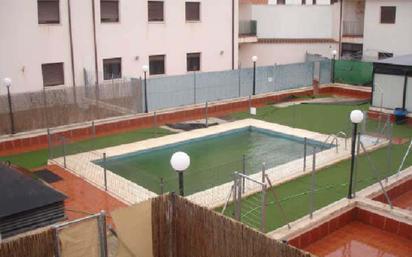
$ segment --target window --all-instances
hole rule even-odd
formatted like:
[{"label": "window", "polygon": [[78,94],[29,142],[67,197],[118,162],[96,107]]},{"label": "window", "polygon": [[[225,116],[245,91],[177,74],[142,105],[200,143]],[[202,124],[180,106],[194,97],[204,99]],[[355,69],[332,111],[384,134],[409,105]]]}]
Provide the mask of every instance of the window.
[{"label": "window", "polygon": [[313,5],[316,5],[317,3],[317,1],[315,0],[313,0]]},{"label": "window", "polygon": [[378,55],[378,59],[381,60],[381,59],[385,59],[393,57],[393,53],[383,52],[379,52]]},{"label": "window", "polygon": [[42,69],[43,83],[44,87],[55,86],[60,85],[64,85],[64,74],[63,63],[51,63],[47,64],[42,64]]},{"label": "window", "polygon": [[280,5],[285,5],[285,0],[277,0],[277,4]]},{"label": "window", "polygon": [[39,0],[37,1],[38,5],[38,23],[41,24],[56,24],[60,23],[59,2],[59,0]]},{"label": "window", "polygon": [[113,58],[111,59],[104,59],[103,62],[104,80],[108,80],[121,78],[122,77],[121,70],[121,58]]},{"label": "window", "polygon": [[101,0],[100,3],[100,8],[101,22],[119,22],[119,0]]},{"label": "window", "polygon": [[188,53],[187,56],[187,71],[199,71],[200,69],[200,53]]},{"label": "window", "polygon": [[154,75],[165,74],[165,55],[155,55],[153,56],[149,56],[149,73],[150,75]]},{"label": "window", "polygon": [[381,9],[381,18],[380,22],[383,24],[394,24],[396,19],[396,7],[392,6],[382,6]]},{"label": "window", "polygon": [[200,21],[200,3],[198,2],[186,2],[186,21]]},{"label": "window", "polygon": [[164,21],[164,5],[163,1],[148,1],[148,21]]},{"label": "window", "polygon": [[306,4],[306,0],[302,0],[302,5],[305,5]]}]

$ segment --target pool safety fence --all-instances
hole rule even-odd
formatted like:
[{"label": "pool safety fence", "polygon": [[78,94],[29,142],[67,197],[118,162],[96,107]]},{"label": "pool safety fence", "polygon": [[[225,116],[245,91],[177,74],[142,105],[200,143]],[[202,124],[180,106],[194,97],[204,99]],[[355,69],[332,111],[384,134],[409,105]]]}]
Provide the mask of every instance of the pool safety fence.
[{"label": "pool safety fence", "polygon": [[110,256],[127,257],[131,256],[162,257],[194,256],[201,257],[230,257],[234,256],[251,257],[259,256],[272,257],[310,257],[311,255],[287,244],[273,239],[262,233],[247,227],[242,224],[210,210],[196,205],[189,201],[174,194],[167,194],[141,203],[113,211],[111,215],[116,226],[115,230],[109,227],[106,232],[106,214],[103,212],[76,220],[58,224],[54,226],[24,234],[0,242],[0,257],[20,257],[24,256],[37,257],[105,257]]},{"label": "pool safety fence", "polygon": [[[126,176],[114,172],[105,166],[104,161],[114,156],[107,156],[103,145],[96,145],[92,142],[88,144],[74,142],[58,133],[54,133],[51,129],[48,137],[49,145],[49,160],[75,173],[127,203],[139,202],[163,193],[172,192],[178,192],[178,175],[170,168],[170,174],[163,176],[158,176],[127,163],[121,163],[123,169],[133,173],[138,172],[140,177],[140,181],[133,181]],[[198,204],[212,208],[224,204],[226,195],[231,186],[230,183],[233,179],[233,172],[238,171],[246,175],[253,175],[260,172],[262,163],[265,163],[270,178],[275,182],[284,179],[291,173],[295,174],[302,170],[309,173],[311,162],[310,158],[314,149],[307,143],[309,139],[304,139],[300,147],[296,148],[289,144],[282,145],[282,152],[260,152],[252,154],[239,154],[238,158],[230,159],[218,165],[214,165],[213,158],[202,168],[191,169],[185,172],[184,177],[185,195]],[[391,132],[392,126],[386,117],[381,119],[383,121],[368,119],[365,112],[365,120],[360,126],[363,135],[370,135],[374,138],[370,144],[376,144],[388,140],[386,171],[387,176],[391,172],[392,148]],[[341,131],[330,136],[318,145],[319,152],[332,148],[338,155],[342,152],[349,151],[351,131],[347,128],[346,132]],[[156,119],[154,118],[153,123],[156,127]],[[93,130],[92,123],[89,130]],[[162,136],[158,134],[152,137]]]},{"label": "pool safety fence", "polygon": [[19,235],[0,242],[0,257],[20,257],[24,256],[37,257],[81,257],[85,256],[92,257],[109,257],[108,253],[106,223],[106,213],[102,211],[99,213],[75,220],[56,224],[50,227],[40,229]]},{"label": "pool safety fence", "polygon": [[[84,85],[73,87],[44,88],[40,91],[20,93],[14,92],[11,86],[11,97],[0,95],[0,134],[11,134],[39,129],[53,128],[60,126],[134,114],[143,113],[146,109],[151,112],[177,107],[249,96],[253,94],[253,70],[248,68],[215,72],[195,72],[188,74],[175,76],[153,77],[147,79],[147,87],[141,78],[119,78],[105,80],[98,85],[94,84],[94,79],[86,79]],[[312,85],[314,77],[319,77],[321,83],[330,83],[330,61],[323,60],[316,64],[321,68],[314,70],[315,63],[311,62],[283,65],[256,67],[256,94],[261,94],[303,87]]]},{"label": "pool safety fence", "polygon": [[[235,174],[235,178],[230,189],[226,192],[226,201],[224,205],[216,210],[226,215],[236,219],[247,225],[260,230],[264,228],[266,233],[286,225],[290,230],[292,221],[302,218],[312,220],[317,214],[318,210],[332,203],[348,196],[350,181],[350,160],[332,167],[319,170],[317,162],[322,159],[317,148],[306,157],[308,162],[305,175],[284,183],[274,185],[273,180],[266,172],[265,163],[261,165],[260,177],[266,177],[265,182],[259,180],[259,176],[252,177],[254,183],[249,182],[245,186],[244,181],[239,184],[238,179],[247,176],[240,172]],[[386,147],[380,149],[378,154],[366,149],[366,144],[375,144],[377,139],[360,133],[358,133],[355,155],[355,166],[353,180],[353,197],[356,198],[356,192],[376,183],[378,183],[388,205],[391,209],[391,200],[385,189],[389,177],[397,173],[399,167],[403,167],[405,162],[411,163],[411,159],[405,161],[410,154],[412,143],[402,145],[403,154],[390,158],[392,146],[389,139],[385,139],[387,143]],[[246,188],[254,187],[254,190],[242,190]],[[348,171],[342,173],[342,167]]]}]

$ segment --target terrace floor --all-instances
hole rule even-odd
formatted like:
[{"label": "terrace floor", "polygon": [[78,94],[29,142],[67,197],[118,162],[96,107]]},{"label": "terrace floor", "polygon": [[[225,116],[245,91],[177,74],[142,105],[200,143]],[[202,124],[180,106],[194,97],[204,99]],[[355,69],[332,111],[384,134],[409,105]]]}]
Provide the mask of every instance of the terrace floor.
[{"label": "terrace floor", "polygon": [[56,165],[48,165],[47,169],[61,178],[61,180],[50,183],[52,187],[67,195],[69,197],[65,202],[65,211],[69,221],[96,213],[104,209],[108,213],[118,208],[127,206],[124,203],[118,200],[107,193],[90,184],[83,179],[63,169]]},{"label": "terrace floor", "polygon": [[412,241],[398,235],[384,231],[358,221],[353,221],[323,238],[313,243],[304,249],[305,250],[321,257],[412,257]]}]

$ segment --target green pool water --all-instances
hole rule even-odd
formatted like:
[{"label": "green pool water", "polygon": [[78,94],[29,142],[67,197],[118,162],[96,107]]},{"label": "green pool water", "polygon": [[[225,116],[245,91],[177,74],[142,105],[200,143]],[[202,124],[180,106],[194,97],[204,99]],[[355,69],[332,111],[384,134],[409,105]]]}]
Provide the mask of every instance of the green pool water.
[{"label": "green pool water", "polygon": [[[184,174],[184,180],[185,196],[214,187],[232,180],[234,171],[241,171],[245,162],[246,174],[252,174],[261,170],[262,165],[264,161],[267,169],[303,157],[304,139],[260,129],[249,127],[202,138],[165,146],[148,150],[131,153],[107,159],[105,164],[107,169],[156,193],[178,191],[178,182],[177,175],[172,169],[169,162],[173,153],[177,151],[184,151],[191,157],[191,164]],[[314,145],[320,147],[320,142],[308,140],[307,154],[312,154]],[[100,166],[104,165],[101,160],[96,162]]]}]

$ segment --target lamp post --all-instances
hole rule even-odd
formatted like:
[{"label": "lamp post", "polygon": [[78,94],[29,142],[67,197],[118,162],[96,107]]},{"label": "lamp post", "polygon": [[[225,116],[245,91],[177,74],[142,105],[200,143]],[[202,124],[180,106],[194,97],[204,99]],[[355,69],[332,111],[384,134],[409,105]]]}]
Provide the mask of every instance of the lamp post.
[{"label": "lamp post", "polygon": [[355,150],[356,146],[357,130],[358,124],[362,122],[364,117],[362,111],[358,110],[353,110],[350,115],[350,119],[353,124],[352,144],[351,149],[351,163],[349,187],[347,199],[352,199],[353,196],[352,191],[353,178],[355,159]]},{"label": "lamp post", "polygon": [[149,67],[147,65],[143,65],[142,68],[142,69],[144,73],[144,92],[145,108],[145,113],[148,113],[148,109],[147,96],[147,72],[149,71]]},{"label": "lamp post", "polygon": [[12,107],[12,102],[11,98],[10,89],[12,82],[10,78],[4,78],[3,83],[4,81],[4,84],[7,89],[8,102],[9,108],[9,114],[11,126],[11,134],[15,134],[15,128],[13,112]]},{"label": "lamp post", "polygon": [[175,152],[172,156],[170,160],[170,163],[173,169],[178,173],[179,179],[179,191],[181,196],[184,196],[184,185],[183,174],[186,169],[190,166],[190,158],[186,153],[182,152],[178,151],[180,152]]},{"label": "lamp post", "polygon": [[256,93],[256,63],[258,59],[258,57],[256,56],[254,56],[250,59],[252,59],[253,65],[253,95],[257,94]]},{"label": "lamp post", "polygon": [[332,82],[335,83],[335,65],[337,53],[337,50],[333,50],[332,53],[332,64],[331,79]]}]

